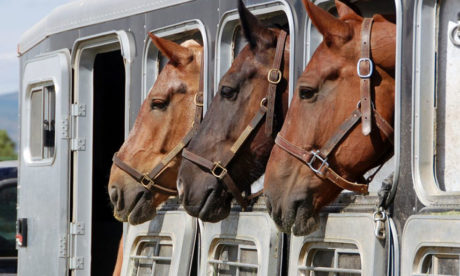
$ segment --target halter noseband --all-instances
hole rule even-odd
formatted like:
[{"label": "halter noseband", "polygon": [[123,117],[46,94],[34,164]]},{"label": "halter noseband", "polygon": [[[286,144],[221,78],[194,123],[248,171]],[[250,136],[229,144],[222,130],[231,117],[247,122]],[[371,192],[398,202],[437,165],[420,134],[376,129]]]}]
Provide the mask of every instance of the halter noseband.
[{"label": "halter noseband", "polygon": [[357,123],[361,120],[362,126],[362,134],[369,135],[372,130],[372,120],[375,120],[375,124],[391,143],[393,143],[393,129],[389,123],[379,114],[372,103],[371,94],[371,80],[374,65],[370,55],[370,37],[373,20],[373,18],[365,18],[362,23],[361,38],[361,57],[357,63],[357,73],[361,80],[360,90],[361,98],[356,108],[352,113],[339,127],[334,134],[325,144],[320,150],[305,150],[291,143],[279,133],[274,141],[279,147],[304,163],[318,176],[323,179],[327,179],[339,187],[344,189],[353,191],[362,194],[368,194],[368,183],[363,184],[351,182],[342,177],[330,167],[327,161],[330,154],[351,131]]},{"label": "halter noseband", "polygon": [[177,195],[177,190],[168,188],[160,185],[155,182],[167,167],[168,164],[176,157],[177,157],[186,146],[194,135],[202,119],[203,106],[204,66],[204,55],[201,61],[201,68],[198,92],[195,94],[194,103],[196,106],[195,114],[192,128],[181,141],[178,145],[177,145],[162,159],[160,163],[155,166],[149,173],[141,173],[123,161],[117,156],[118,152],[115,153],[112,160],[114,164],[129,175],[148,190],[152,192],[157,192],[172,196]]},{"label": "halter noseband", "polygon": [[220,161],[211,161],[188,150],[184,149],[182,153],[183,157],[196,164],[207,169],[210,173],[224,184],[243,209],[247,207],[250,200],[260,195],[264,191],[260,191],[251,195],[243,197],[240,190],[235,183],[229,174],[227,167],[243,144],[264,117],[266,117],[266,123],[265,134],[268,136],[272,135],[273,129],[274,113],[274,109],[277,86],[280,82],[282,78],[281,66],[287,34],[285,31],[281,30],[278,37],[275,55],[272,68],[268,71],[267,78],[269,85],[266,98],[261,100],[259,109],[250,122]]}]

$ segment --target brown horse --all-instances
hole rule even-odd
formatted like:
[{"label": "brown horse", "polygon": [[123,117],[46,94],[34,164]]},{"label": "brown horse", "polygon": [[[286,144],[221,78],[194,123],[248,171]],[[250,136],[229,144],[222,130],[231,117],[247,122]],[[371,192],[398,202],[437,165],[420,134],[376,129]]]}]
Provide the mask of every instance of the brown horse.
[{"label": "brown horse", "polygon": [[[387,129],[391,129],[393,123],[395,83],[394,78],[395,56],[395,25],[380,15],[374,15],[370,42],[371,58],[374,64],[374,73],[369,67],[364,74],[370,73],[371,94],[372,121],[370,134],[365,129],[362,122],[364,115],[361,115],[362,98],[360,90],[362,80],[358,77],[357,66],[358,61],[362,56],[361,51],[364,32],[361,31],[364,19],[347,6],[336,0],[336,5],[340,18],[336,18],[307,0],[303,0],[313,24],[323,36],[323,41],[318,47],[300,78],[283,127],[276,141],[277,146],[273,148],[267,167],[264,186],[268,207],[272,217],[282,231],[292,232],[297,235],[309,234],[317,228],[320,209],[337,197],[342,190],[339,186],[346,182],[362,181],[365,172],[383,162],[391,155],[391,146],[392,132],[386,133],[380,124],[388,122]],[[331,148],[330,155],[321,157],[327,161],[323,163],[320,158],[313,159],[312,152],[326,147]],[[368,186],[346,183],[350,188],[365,193]],[[355,115],[359,119],[349,128],[345,128],[343,123]],[[331,170],[346,181],[337,181]],[[307,164],[309,160],[318,172],[316,174]],[[344,134],[337,135],[339,127],[346,130]],[[332,137],[339,137],[339,141],[332,143]],[[334,147],[329,146],[335,143]]]},{"label": "brown horse", "polygon": [[[250,185],[263,174],[271,150],[274,144],[274,135],[266,132],[266,122],[249,127],[251,120],[263,107],[269,83],[267,76],[273,67],[278,41],[282,30],[263,27],[256,17],[248,11],[240,0],[238,9],[243,31],[248,43],[238,55],[227,72],[220,81],[219,88],[205,117],[197,132],[183,153],[185,158],[188,151],[188,156],[200,156],[204,159],[222,162],[226,159],[231,161],[226,168],[215,168],[214,174],[232,178],[235,190],[223,184],[224,180],[219,179],[210,173],[210,167],[204,168],[205,163],[214,164],[205,161],[199,164],[195,161],[183,159],[179,172],[178,185],[179,197],[184,207],[189,214],[205,221],[217,221],[225,218],[229,214],[232,197],[238,198],[238,191],[250,192]],[[289,36],[281,43],[284,48],[278,55],[282,61],[279,67],[282,73],[274,77],[268,76],[274,79],[280,78],[276,90],[277,98],[274,105],[274,122],[272,126],[275,131],[279,130],[283,122],[288,103],[289,51]],[[238,138],[250,133],[244,142]]]},{"label": "brown horse", "polygon": [[[195,97],[199,89],[201,66],[203,55],[203,47],[194,40],[185,41],[180,45],[171,41],[150,35],[153,42],[157,47],[169,60],[161,72],[141,107],[133,128],[116,156],[129,166],[142,173],[147,173],[156,166],[177,146],[192,127],[197,106]],[[126,221],[134,225],[150,220],[155,216],[157,207],[171,195],[160,192],[153,192],[139,183],[118,165],[112,165],[108,187],[109,195],[114,207],[114,216],[121,221]],[[180,153],[168,163],[155,180],[154,184],[175,191],[177,174],[181,158]]]}]

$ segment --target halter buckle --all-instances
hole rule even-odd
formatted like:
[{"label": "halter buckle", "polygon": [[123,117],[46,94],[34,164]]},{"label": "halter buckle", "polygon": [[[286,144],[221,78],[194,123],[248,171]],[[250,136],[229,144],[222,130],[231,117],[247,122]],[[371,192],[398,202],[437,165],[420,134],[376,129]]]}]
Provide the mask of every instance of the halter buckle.
[{"label": "halter buckle", "polygon": [[[372,76],[374,68],[374,65],[371,59],[369,58],[360,58],[357,63],[357,73],[360,78],[365,79],[369,78]],[[369,66],[369,70],[368,74],[365,74],[361,73],[360,66],[362,62],[368,62]]]},{"label": "halter buckle", "polygon": [[227,169],[224,167],[218,162],[214,162],[214,166],[211,171],[211,172],[216,178],[220,179],[220,180],[224,178],[227,173]]},{"label": "halter buckle", "polygon": [[146,174],[144,174],[140,180],[140,182],[145,188],[149,189],[149,187],[147,187],[155,182]]},{"label": "halter buckle", "polygon": [[[329,165],[326,158],[321,157],[318,153],[320,152],[318,151],[312,151],[312,157],[308,163],[307,161],[307,164],[310,168],[313,171],[318,174],[322,176],[324,175],[321,171],[324,166],[329,167]],[[317,161],[317,160],[321,162],[321,165],[318,167],[320,168],[315,168],[314,165],[315,161]]]},{"label": "halter buckle", "polygon": [[[282,73],[279,69],[275,68],[271,68],[273,69],[270,69],[267,75],[267,78],[268,82],[273,84],[277,84],[281,81],[282,77]],[[275,72],[277,75],[277,79],[273,80],[272,81],[271,76],[272,72]]]}]

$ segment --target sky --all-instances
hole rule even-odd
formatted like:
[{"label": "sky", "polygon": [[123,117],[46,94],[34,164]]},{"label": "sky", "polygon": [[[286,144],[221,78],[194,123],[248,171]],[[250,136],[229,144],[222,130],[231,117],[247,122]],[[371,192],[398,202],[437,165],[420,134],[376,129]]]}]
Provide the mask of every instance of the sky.
[{"label": "sky", "polygon": [[0,0],[0,95],[18,91],[19,83],[19,61],[17,57],[17,45],[22,34],[41,19],[51,12],[54,8],[71,1],[67,0]]}]

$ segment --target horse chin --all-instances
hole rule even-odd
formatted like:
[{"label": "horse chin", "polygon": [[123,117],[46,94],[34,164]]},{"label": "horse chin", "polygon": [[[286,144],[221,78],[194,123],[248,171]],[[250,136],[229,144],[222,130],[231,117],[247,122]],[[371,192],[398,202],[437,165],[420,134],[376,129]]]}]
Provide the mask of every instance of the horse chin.
[{"label": "horse chin", "polygon": [[217,222],[224,219],[229,215],[231,208],[231,202],[232,196],[225,192],[218,194],[214,191],[206,198],[204,204],[199,212],[198,216],[202,221],[209,222]]},{"label": "horse chin", "polygon": [[297,236],[302,236],[310,234],[318,229],[320,224],[319,217],[313,210],[312,206],[307,201],[303,201],[298,207],[286,208],[289,210],[282,210],[283,214],[279,213],[274,213],[271,206],[268,201],[267,208],[268,206],[272,218],[275,222],[279,231],[290,234],[291,232]]},{"label": "horse chin", "polygon": [[137,225],[153,219],[155,217],[156,213],[156,212],[155,208],[152,208],[152,202],[144,197],[142,197],[136,204],[129,214],[127,218],[127,221],[132,225]]}]

